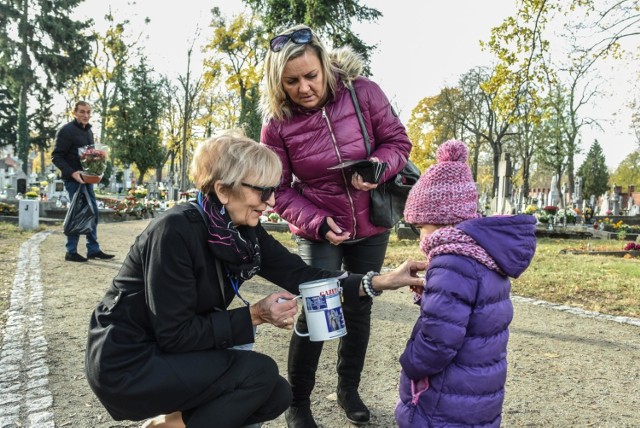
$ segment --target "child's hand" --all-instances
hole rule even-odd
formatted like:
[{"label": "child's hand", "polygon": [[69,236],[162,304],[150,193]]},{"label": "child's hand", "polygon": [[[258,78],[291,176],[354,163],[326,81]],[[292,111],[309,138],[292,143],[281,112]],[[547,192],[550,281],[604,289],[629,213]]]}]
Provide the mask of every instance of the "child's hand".
[{"label": "child's hand", "polygon": [[411,291],[412,289],[413,295],[414,303],[419,305],[424,291],[424,287],[425,286],[421,285],[419,286],[410,286]]},{"label": "child's hand", "polygon": [[410,286],[410,288],[413,292],[421,296],[424,291],[424,287],[423,285],[417,286],[413,286],[414,285]]}]

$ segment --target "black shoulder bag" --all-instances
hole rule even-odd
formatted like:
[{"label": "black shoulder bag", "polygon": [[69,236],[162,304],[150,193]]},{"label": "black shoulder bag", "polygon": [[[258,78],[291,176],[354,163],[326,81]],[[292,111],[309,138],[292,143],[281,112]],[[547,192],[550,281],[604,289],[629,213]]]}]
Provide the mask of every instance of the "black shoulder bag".
[{"label": "black shoulder bag", "polygon": [[[371,206],[370,207],[370,219],[373,224],[381,227],[392,228],[401,218],[402,220],[407,197],[410,190],[420,177],[420,170],[411,160],[407,160],[407,162],[402,170],[388,181],[383,183],[379,184],[377,188],[370,191]],[[371,142],[364,121],[355,90],[352,84],[345,84],[349,89],[351,96],[362,132],[367,153],[368,158],[371,153]]]}]

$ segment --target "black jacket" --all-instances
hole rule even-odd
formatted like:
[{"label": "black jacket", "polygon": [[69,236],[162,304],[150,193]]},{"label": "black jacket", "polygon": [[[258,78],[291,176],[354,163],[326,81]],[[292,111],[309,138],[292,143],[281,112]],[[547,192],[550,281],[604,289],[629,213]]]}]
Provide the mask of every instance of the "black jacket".
[{"label": "black jacket", "polygon": [[[235,296],[231,285],[227,279],[224,285],[225,300],[221,294],[215,260],[209,248],[206,226],[198,210],[189,204],[181,204],[174,207],[153,222],[136,238],[119,272],[91,317],[86,354],[86,371],[88,382],[113,416],[128,416],[160,389],[174,397],[187,401],[201,378],[186,367],[179,368],[180,382],[171,381],[166,375],[168,366],[179,367],[182,354],[185,360],[196,358],[200,351],[223,350],[234,346],[254,342],[253,329],[248,306],[226,310]],[[335,273],[308,266],[300,257],[290,252],[271,236],[259,225],[255,231],[261,248],[262,264],[259,275],[294,294],[299,294],[298,287],[300,283],[338,275]],[[341,281],[345,300],[357,299],[362,275],[353,274]],[[133,398],[121,399],[131,394],[141,399],[139,403]],[[160,379],[168,383],[159,388]]]},{"label": "black jacket", "polygon": [[52,162],[60,169],[63,180],[68,181],[73,180],[70,175],[77,171],[83,170],[80,160],[78,149],[85,146],[94,146],[94,138],[90,123],[84,129],[75,119],[61,127],[56,135],[56,140],[54,149],[52,153]]}]

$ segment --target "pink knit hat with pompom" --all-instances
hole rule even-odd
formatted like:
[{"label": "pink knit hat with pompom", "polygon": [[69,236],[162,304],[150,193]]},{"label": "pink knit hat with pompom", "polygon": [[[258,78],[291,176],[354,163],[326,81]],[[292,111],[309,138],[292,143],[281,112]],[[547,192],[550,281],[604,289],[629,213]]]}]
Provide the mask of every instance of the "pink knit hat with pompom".
[{"label": "pink knit hat with pompom", "polygon": [[437,159],[438,163],[428,168],[411,190],[408,196],[404,212],[405,221],[414,224],[453,225],[465,220],[478,218],[478,195],[469,167],[466,162],[468,155],[466,146],[462,141],[450,140],[440,146],[437,151]]}]

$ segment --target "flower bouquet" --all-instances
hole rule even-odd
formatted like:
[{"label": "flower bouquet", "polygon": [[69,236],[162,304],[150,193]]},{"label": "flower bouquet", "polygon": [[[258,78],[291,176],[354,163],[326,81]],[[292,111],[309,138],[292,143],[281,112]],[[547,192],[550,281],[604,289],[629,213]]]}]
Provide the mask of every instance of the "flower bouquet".
[{"label": "flower bouquet", "polygon": [[537,216],[537,219],[540,223],[545,224],[549,223],[549,216],[544,213],[542,213]]},{"label": "flower bouquet", "polygon": [[84,146],[79,149],[80,162],[83,168],[82,177],[85,183],[94,184],[99,183],[106,168],[106,151],[98,150],[91,146]]},{"label": "flower bouquet", "polygon": [[145,187],[141,186],[136,186],[136,188],[131,188],[128,193],[132,196],[137,199],[143,199],[147,197],[147,190]]},{"label": "flower bouquet", "polygon": [[573,209],[569,208],[563,210],[559,210],[557,214],[559,220],[561,220],[566,219],[566,223],[571,224],[575,224],[577,220],[577,213]]},{"label": "flower bouquet", "polygon": [[625,245],[624,250],[627,251],[640,251],[640,244],[637,244],[633,242],[629,242]]},{"label": "flower bouquet", "polygon": [[553,206],[549,205],[551,206],[545,206],[543,209],[544,212],[549,216],[554,216],[558,210],[558,208],[557,206]]}]

